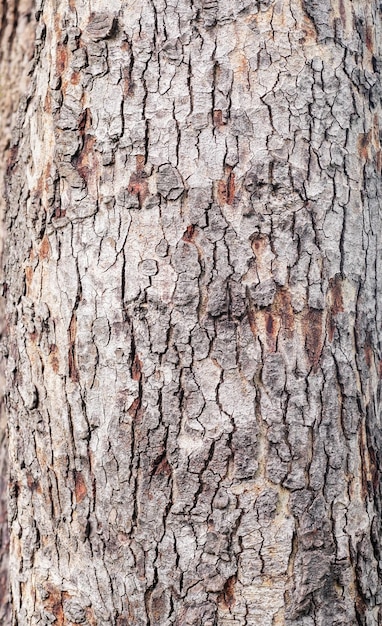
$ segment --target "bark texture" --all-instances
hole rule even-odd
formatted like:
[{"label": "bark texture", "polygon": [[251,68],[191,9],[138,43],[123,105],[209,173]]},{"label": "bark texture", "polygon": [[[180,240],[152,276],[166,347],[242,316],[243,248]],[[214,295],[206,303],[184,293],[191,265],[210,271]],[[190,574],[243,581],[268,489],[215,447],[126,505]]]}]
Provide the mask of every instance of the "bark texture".
[{"label": "bark texture", "polygon": [[[33,51],[33,26],[32,3],[28,0],[1,0],[0,5],[0,158],[0,224],[3,222],[5,210],[5,175],[10,146],[11,130],[16,122],[16,117],[20,96],[26,91],[28,79],[28,67]],[[5,626],[10,624],[10,611],[8,587],[8,565],[9,539],[7,513],[7,494],[8,454],[6,420],[3,403],[4,383],[3,367],[5,359],[1,359],[0,374],[0,623]],[[4,300],[0,295],[0,331],[3,336],[5,327],[4,322]],[[3,245],[3,229],[0,231],[0,257]],[[4,283],[1,273],[0,284]]]},{"label": "bark texture", "polygon": [[376,299],[381,290],[381,28],[380,3],[375,0],[127,0],[120,2],[46,0],[36,9],[38,21],[31,90],[20,111],[9,172],[6,263],[9,335],[8,380],[11,474],[10,500],[13,625],[220,626],[375,626],[382,624],[380,563],[381,531],[381,311]]}]

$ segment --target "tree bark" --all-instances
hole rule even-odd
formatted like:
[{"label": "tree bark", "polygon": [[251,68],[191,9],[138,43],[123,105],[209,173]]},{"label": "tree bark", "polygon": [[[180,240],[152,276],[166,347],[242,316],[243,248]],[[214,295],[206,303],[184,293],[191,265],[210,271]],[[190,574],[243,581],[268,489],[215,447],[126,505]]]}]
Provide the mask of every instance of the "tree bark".
[{"label": "tree bark", "polygon": [[9,164],[6,254],[8,324],[7,401],[10,436],[11,581],[14,625],[75,624],[133,626],[278,626],[381,625],[381,310],[376,299],[381,289],[381,173],[380,120],[381,19],[379,2],[354,0],[191,0],[61,1],[45,0],[36,8],[37,30],[30,91],[20,110]]},{"label": "tree bark", "polygon": [[[32,11],[32,3],[28,0],[23,0],[19,3],[15,0],[2,1],[0,5],[0,153],[2,157],[0,164],[0,222],[3,223],[5,208],[5,181],[6,165],[8,160],[12,128],[15,124],[20,95],[24,93],[27,87],[28,77],[28,63],[32,59],[34,22]],[[0,623],[6,626],[10,623],[10,609],[8,587],[9,580],[8,571],[9,536],[7,514],[7,493],[8,453],[6,419],[3,402],[4,388],[4,377],[3,369],[4,359],[1,359],[0,374]],[[4,318],[4,299],[1,292],[0,299],[0,331],[3,336],[5,329]],[[4,232],[1,228],[0,237],[0,257],[2,249]],[[3,276],[0,280],[3,284]]]}]

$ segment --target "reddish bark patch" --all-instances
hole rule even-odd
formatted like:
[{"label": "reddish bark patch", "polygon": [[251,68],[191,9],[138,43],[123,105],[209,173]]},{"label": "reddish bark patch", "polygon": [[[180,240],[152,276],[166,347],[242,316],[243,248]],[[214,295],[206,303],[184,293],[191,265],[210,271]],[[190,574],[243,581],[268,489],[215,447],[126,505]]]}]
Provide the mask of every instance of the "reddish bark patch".
[{"label": "reddish bark patch", "polygon": [[64,620],[63,601],[63,595],[61,591],[49,583],[46,587],[46,590],[49,594],[48,598],[44,602],[45,609],[52,613],[56,618],[55,623],[54,621],[55,626],[64,626],[65,622]]},{"label": "reddish bark patch", "polygon": [[159,462],[156,466],[154,471],[154,475],[162,475],[171,476],[172,474],[172,470],[170,465],[165,455]]},{"label": "reddish bark patch", "polygon": [[66,209],[62,209],[59,207],[57,207],[54,212],[54,218],[58,218],[65,217],[66,215]]},{"label": "reddish bark patch", "polygon": [[316,43],[317,39],[317,32],[312,21],[308,15],[304,15],[303,22],[302,30],[303,36],[300,40],[301,43]]},{"label": "reddish bark patch", "polygon": [[280,328],[280,317],[276,317],[270,312],[265,312],[265,325],[267,337],[267,347],[270,352],[276,352],[276,345],[279,332]]},{"label": "reddish bark patch", "polygon": [[218,202],[221,206],[225,204],[232,205],[234,200],[235,192],[235,175],[232,171],[232,167],[228,166],[226,168],[226,174],[225,179],[218,180],[217,192],[217,196]]},{"label": "reddish bark patch", "polygon": [[71,84],[76,85],[79,83],[81,74],[77,71],[76,71],[72,73],[70,80]]},{"label": "reddish bark patch", "polygon": [[[91,607],[87,607],[85,611],[86,611],[86,616],[89,626],[97,626],[97,622],[95,617],[93,609]],[[118,626],[118,620],[117,622],[117,626]]]},{"label": "reddish bark patch", "polygon": [[369,369],[371,367],[373,360],[373,352],[371,347],[368,343],[364,348],[364,351],[366,363]]},{"label": "reddish bark patch", "polygon": [[331,311],[332,315],[336,315],[339,313],[344,311],[343,303],[342,286],[342,282],[340,276],[337,275],[335,278],[330,280],[331,305]]},{"label": "reddish bark patch", "polygon": [[126,97],[132,96],[134,93],[134,84],[131,79],[131,72],[129,68],[124,68],[122,71],[122,81],[123,95]]},{"label": "reddish bark patch", "polygon": [[128,410],[128,414],[134,419],[136,419],[140,417],[141,402],[141,398],[139,397],[134,400],[132,404]]},{"label": "reddish bark patch", "polygon": [[44,260],[48,258],[50,254],[50,247],[49,240],[47,236],[48,235],[44,235],[39,250],[39,258],[40,260]]},{"label": "reddish bark patch", "polygon": [[48,90],[45,97],[44,106],[44,111],[49,114],[53,113],[52,112],[52,99],[50,90]]},{"label": "reddish bark patch", "polygon": [[369,133],[363,133],[359,134],[357,142],[358,152],[361,157],[365,160],[369,160],[369,151],[370,143],[372,138],[371,135],[371,131],[367,132]]},{"label": "reddish bark patch", "polygon": [[225,121],[223,119],[223,115],[222,110],[214,110],[213,115],[213,122],[215,127],[219,128],[225,125]]},{"label": "reddish bark patch", "polygon": [[258,236],[254,238],[253,238],[251,243],[252,249],[257,259],[260,259],[268,243],[268,238],[264,236]]},{"label": "reddish bark patch", "polygon": [[140,208],[142,208],[144,202],[149,194],[148,184],[146,176],[144,172],[143,173],[142,169],[132,173],[129,181],[128,188],[128,192],[132,194],[137,196]]},{"label": "reddish bark patch", "polygon": [[235,602],[235,591],[236,577],[232,575],[226,582],[224,586],[223,591],[218,597],[218,604],[222,605],[226,609],[230,610],[234,606]]},{"label": "reddish bark patch", "polygon": [[228,190],[227,199],[227,204],[232,206],[234,198],[235,194],[235,174],[231,172],[229,175],[227,185],[227,192]]},{"label": "reddish bark patch", "polygon": [[79,131],[81,136],[83,137],[87,131],[91,128],[92,124],[92,119],[91,112],[89,108],[86,108],[81,115],[78,125],[78,129]]},{"label": "reddish bark patch", "polygon": [[31,332],[33,333],[29,333],[30,340],[34,343],[36,342],[39,336],[37,332]]},{"label": "reddish bark patch", "polygon": [[145,161],[145,156],[143,155],[139,154],[137,155],[136,156],[136,171],[138,172],[142,172],[144,167]]},{"label": "reddish bark patch", "polygon": [[131,369],[131,373],[132,379],[136,381],[140,381],[142,374],[142,363],[139,358],[137,354],[135,354]]},{"label": "reddish bark patch", "polygon": [[309,361],[313,367],[316,367],[319,361],[321,355],[323,343],[323,313],[321,310],[313,309],[309,309],[303,320],[303,328],[305,336],[305,346]]},{"label": "reddish bark patch", "polygon": [[87,491],[84,479],[82,473],[80,472],[74,471],[75,493],[76,502],[81,503],[87,495]]},{"label": "reddish bark patch", "polygon": [[373,29],[370,24],[366,26],[365,36],[366,38],[366,45],[368,49],[372,54],[374,50],[373,32]]},{"label": "reddish bark patch", "polygon": [[27,484],[30,491],[39,493],[40,495],[42,492],[41,487],[39,481],[33,478],[33,477],[29,472],[27,475]]},{"label": "reddish bark patch", "polygon": [[33,269],[31,266],[27,266],[25,269],[25,274],[27,287],[29,288],[31,284],[33,277]]},{"label": "reddish bark patch", "polygon": [[183,241],[187,242],[188,243],[193,243],[196,235],[196,229],[195,225],[188,225],[182,237]]},{"label": "reddish bark patch", "polygon": [[59,369],[59,360],[57,355],[58,351],[58,349],[56,345],[55,344],[51,344],[49,348],[50,351],[49,356],[49,361],[54,373],[58,373]]},{"label": "reddish bark patch", "polygon": [[56,68],[57,74],[61,76],[64,72],[67,66],[68,62],[68,52],[67,48],[64,44],[60,43],[59,43],[57,47],[56,60]]},{"label": "reddish bark patch", "polygon": [[89,134],[85,135],[83,147],[81,151],[75,164],[76,169],[85,182],[88,183],[89,177],[93,170],[93,151],[95,142],[95,138]]}]

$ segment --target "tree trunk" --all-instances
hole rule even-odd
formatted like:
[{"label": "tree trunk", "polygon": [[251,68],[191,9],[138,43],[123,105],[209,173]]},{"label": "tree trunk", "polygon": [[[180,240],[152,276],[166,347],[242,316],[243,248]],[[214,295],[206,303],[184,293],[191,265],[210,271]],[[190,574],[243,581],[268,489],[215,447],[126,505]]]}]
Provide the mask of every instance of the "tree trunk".
[{"label": "tree trunk", "polygon": [[380,427],[381,311],[376,298],[381,289],[381,180],[380,119],[381,17],[377,0],[187,0],[65,1],[42,0],[35,13],[38,21],[31,89],[20,111],[9,168],[6,249],[9,339],[7,400],[10,436],[11,577],[14,625],[74,624],[133,626],[325,626],[381,624],[381,432]]}]

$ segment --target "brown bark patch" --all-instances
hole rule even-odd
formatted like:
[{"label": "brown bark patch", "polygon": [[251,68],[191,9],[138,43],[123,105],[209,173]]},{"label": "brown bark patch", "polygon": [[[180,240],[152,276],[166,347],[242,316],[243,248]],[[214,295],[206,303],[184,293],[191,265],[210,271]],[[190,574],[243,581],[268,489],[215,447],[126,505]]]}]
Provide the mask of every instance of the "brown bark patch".
[{"label": "brown bark patch", "polygon": [[276,352],[277,340],[279,333],[281,324],[280,323],[280,317],[275,315],[271,312],[266,311],[264,315],[265,317],[265,325],[267,341],[267,347],[269,352]]},{"label": "brown bark patch", "polygon": [[225,125],[225,121],[223,119],[223,114],[222,110],[214,110],[213,115],[213,122],[215,127],[219,128]]},{"label": "brown bark patch", "polygon": [[232,167],[228,166],[227,165],[225,178],[218,181],[217,190],[217,197],[219,205],[222,206],[226,204],[231,205],[233,204],[235,193],[235,175],[232,171]]},{"label": "brown bark patch", "polygon": [[149,193],[148,184],[147,179],[145,173],[141,170],[132,173],[129,181],[128,188],[128,192],[132,194],[137,196],[140,208],[142,207]]},{"label": "brown bark patch", "polygon": [[93,162],[93,155],[95,139],[92,135],[85,135],[83,147],[76,161],[75,166],[78,172],[85,182],[88,183],[89,177],[93,170],[94,163]]},{"label": "brown bark patch", "polygon": [[302,32],[303,36],[300,40],[300,42],[305,44],[310,43],[316,43],[317,37],[317,32],[312,21],[308,16],[309,15],[304,15],[302,28]]},{"label": "brown bark patch", "polygon": [[38,480],[33,478],[33,477],[29,472],[27,475],[27,485],[29,490],[33,492],[37,492],[37,493],[41,494],[42,492],[40,484]]},{"label": "brown bark patch", "polygon": [[49,114],[53,113],[52,112],[52,99],[50,90],[49,89],[46,93],[45,99],[44,102],[44,111]]},{"label": "brown bark patch", "polygon": [[268,238],[264,236],[259,236],[254,238],[253,238],[251,246],[256,258],[261,258],[262,255],[268,243]]},{"label": "brown bark patch", "polygon": [[136,155],[136,171],[138,172],[142,172],[144,167],[145,161],[145,155],[141,154],[137,154],[139,155]]},{"label": "brown bark patch", "polygon": [[373,360],[373,352],[371,346],[368,344],[366,344],[364,348],[364,351],[366,363],[369,369],[371,367]]},{"label": "brown bark patch", "polygon": [[124,68],[122,72],[122,80],[123,94],[125,97],[132,96],[134,93],[134,85],[132,81],[131,80],[131,73],[129,68]]},{"label": "brown bark patch", "polygon": [[72,73],[70,80],[71,84],[76,85],[79,83],[81,74],[77,71],[76,71]]},{"label": "brown bark patch", "polygon": [[137,354],[135,354],[131,369],[131,375],[133,380],[138,381],[141,379],[142,373],[142,363]]},{"label": "brown bark patch", "polygon": [[337,275],[335,278],[330,280],[331,307],[331,312],[334,316],[339,313],[344,311],[342,289],[342,283],[341,278]]},{"label": "brown bark patch", "polygon": [[196,229],[195,225],[188,225],[182,237],[183,241],[187,242],[188,243],[193,243],[196,235]]},{"label": "brown bark patch", "polygon": [[57,626],[64,626],[65,622],[63,607],[63,596],[61,591],[52,585],[46,585],[46,590],[49,594],[48,598],[44,602],[45,609],[50,612],[54,615],[56,619],[54,623]]},{"label": "brown bark patch", "polygon": [[83,137],[87,131],[91,128],[92,124],[92,119],[91,112],[89,108],[86,108],[81,115],[81,117],[79,121],[78,128],[81,136]]},{"label": "brown bark patch", "polygon": [[57,209],[56,207],[54,214],[54,218],[58,218],[65,217],[66,213],[66,209],[61,209],[59,206]]},{"label": "brown bark patch", "polygon": [[279,316],[281,323],[281,328],[285,331],[286,335],[290,338],[293,334],[295,326],[295,318],[293,308],[291,303],[291,299],[290,292],[286,289],[281,289],[277,291],[275,299],[272,308],[275,314]]},{"label": "brown bark patch", "polygon": [[321,310],[313,309],[309,309],[303,319],[302,325],[305,336],[305,347],[310,364],[314,367],[316,367],[319,361],[321,355],[323,344],[323,313]]},{"label": "brown bark patch", "polygon": [[30,265],[25,268],[25,272],[26,284],[28,288],[30,287],[33,277],[33,269]]},{"label": "brown bark patch", "polygon": [[81,503],[87,495],[87,491],[83,475],[81,472],[74,471],[75,493],[76,502]]},{"label": "brown bark patch", "polygon": [[171,476],[172,474],[172,470],[170,465],[166,457],[167,456],[163,456],[157,464],[154,471],[154,475],[162,475]]},{"label": "brown bark patch", "polygon": [[373,32],[373,29],[371,25],[369,24],[368,24],[365,31],[366,45],[368,49],[372,54],[374,50]]},{"label": "brown bark patch", "polygon": [[39,250],[39,258],[40,260],[44,260],[48,258],[50,254],[50,244],[47,235],[44,235]]},{"label": "brown bark patch", "polygon": [[50,351],[49,356],[49,361],[54,373],[58,373],[59,369],[59,360],[57,355],[58,351],[58,349],[56,345],[55,344],[51,344],[49,348]]},{"label": "brown bark patch", "polygon": [[134,400],[132,404],[128,410],[128,414],[134,419],[139,419],[141,416],[141,398],[139,397]]},{"label": "brown bark patch", "polygon": [[359,134],[357,144],[359,156],[365,160],[369,160],[369,152],[372,135],[371,131],[368,131],[368,133],[363,133]]},{"label": "brown bark patch", "polygon": [[236,577],[232,575],[226,582],[223,589],[222,593],[218,597],[218,602],[224,609],[230,610],[234,606],[235,602],[235,591]]},{"label": "brown bark patch", "polygon": [[57,47],[56,60],[56,70],[57,74],[61,76],[64,72],[67,66],[68,62],[68,53],[67,48],[64,44],[60,43],[59,43]]}]

